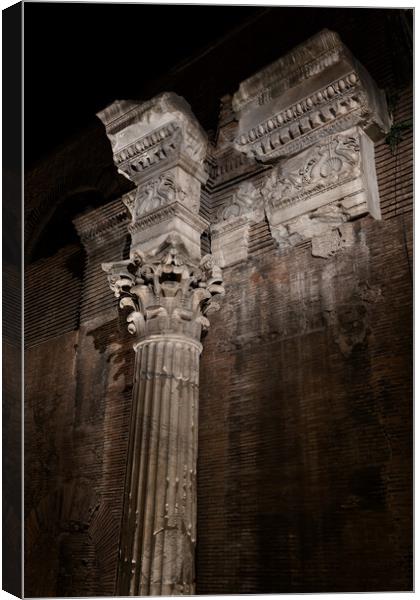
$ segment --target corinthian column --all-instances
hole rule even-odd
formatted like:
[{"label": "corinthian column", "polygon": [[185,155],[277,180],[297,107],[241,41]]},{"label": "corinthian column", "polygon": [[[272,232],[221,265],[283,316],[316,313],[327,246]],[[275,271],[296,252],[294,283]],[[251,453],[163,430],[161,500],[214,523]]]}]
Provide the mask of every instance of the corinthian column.
[{"label": "corinthian column", "polygon": [[99,115],[106,126],[118,168],[135,183],[136,188],[122,199],[133,217],[129,227],[132,237],[130,258],[124,261],[103,264],[112,290],[127,313],[128,330],[134,335],[135,375],[121,540],[118,595],[175,595],[195,593],[196,498],[196,483],[199,362],[202,332],[209,327],[208,313],[219,308],[218,301],[224,294],[220,269],[209,254],[201,258],[200,235],[209,224],[198,215],[201,183],[206,180],[202,164],[205,153],[205,138],[185,102],[173,94],[165,94],[145,104],[117,102]]},{"label": "corinthian column", "polygon": [[150,260],[136,253],[130,261],[103,266],[108,271],[110,283],[123,308],[128,307],[129,330],[135,337],[136,364],[123,526],[119,586],[120,593],[126,595],[156,595],[187,594],[194,592],[194,553],[196,538],[196,478],[199,358],[202,348],[200,341],[202,330],[210,326],[206,314],[219,306],[214,299],[224,294],[220,272],[208,255],[197,264],[190,259],[180,239],[176,237],[164,244],[162,249]]}]

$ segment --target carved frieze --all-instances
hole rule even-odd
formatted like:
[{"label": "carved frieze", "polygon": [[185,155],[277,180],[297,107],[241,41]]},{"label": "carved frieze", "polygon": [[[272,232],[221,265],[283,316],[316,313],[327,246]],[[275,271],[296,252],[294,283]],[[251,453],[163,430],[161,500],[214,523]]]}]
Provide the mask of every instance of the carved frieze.
[{"label": "carved frieze", "polygon": [[242,83],[233,98],[233,104],[239,123],[234,145],[238,150],[263,162],[271,162],[300,152],[325,136],[359,125],[374,139],[380,138],[389,128],[390,123],[384,94],[376,85],[364,68],[352,55],[335,32],[324,30],[268,67]]},{"label": "carved frieze", "polygon": [[143,215],[147,213],[163,207],[175,201],[183,202],[185,198],[186,194],[179,185],[175,182],[173,177],[165,173],[159,176],[143,185],[138,187],[135,194],[129,193],[122,198],[123,202],[130,212],[132,217],[133,224]]},{"label": "carved frieze", "polygon": [[296,169],[290,168],[290,164],[284,163],[269,177],[263,188],[262,193],[268,200],[267,205],[275,208],[280,204],[286,205],[301,200],[319,190],[323,191],[330,186],[335,186],[348,178],[352,179],[359,174],[360,150],[357,137],[350,135],[337,135],[329,137],[306,153],[299,156],[299,165]]},{"label": "carved frieze", "polygon": [[373,143],[358,126],[345,132],[326,137],[322,141],[299,155],[281,163],[267,176],[261,188],[266,213],[272,234],[281,246],[294,245],[304,240],[330,231],[344,222],[369,213],[375,218],[380,218],[379,197],[376,176]]}]

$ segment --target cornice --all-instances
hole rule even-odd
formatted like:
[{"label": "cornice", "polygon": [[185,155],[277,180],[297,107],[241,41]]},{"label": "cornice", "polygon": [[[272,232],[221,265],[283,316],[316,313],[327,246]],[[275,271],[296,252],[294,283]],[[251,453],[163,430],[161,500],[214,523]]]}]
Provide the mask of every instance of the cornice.
[{"label": "cornice", "polygon": [[294,48],[285,55],[241,83],[238,91],[233,96],[232,103],[234,111],[239,113],[251,103],[257,101],[263,103],[267,101],[267,92],[265,96],[262,87],[267,88],[275,86],[277,92],[285,90],[331,66],[340,59],[340,54],[349,52],[336,32],[324,29]]},{"label": "cornice", "polygon": [[263,163],[271,163],[298,153],[332,133],[346,130],[355,125],[361,126],[374,141],[383,137],[390,127],[390,120],[384,95],[361,64],[355,59],[336,33],[324,30],[242,84],[232,102],[237,114],[238,127],[232,144],[238,151]]},{"label": "cornice", "polygon": [[347,75],[332,82],[328,86],[323,86],[301,100],[290,105],[260,122],[246,132],[238,136],[234,141],[234,147],[242,153],[245,147],[249,156],[270,159],[290,155],[303,149],[316,141],[320,136],[320,128],[327,134],[341,129],[345,129],[360,120],[363,112],[368,116],[368,110],[366,106],[366,95],[358,88],[359,78],[354,71]]}]

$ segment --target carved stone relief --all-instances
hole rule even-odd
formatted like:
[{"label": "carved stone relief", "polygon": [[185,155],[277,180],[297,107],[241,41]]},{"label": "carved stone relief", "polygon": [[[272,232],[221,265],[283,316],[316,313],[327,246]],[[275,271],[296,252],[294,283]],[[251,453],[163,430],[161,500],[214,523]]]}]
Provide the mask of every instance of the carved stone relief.
[{"label": "carved stone relief", "polygon": [[175,182],[169,175],[163,174],[143,185],[138,187],[135,195],[126,195],[123,199],[124,204],[126,205],[132,215],[133,223],[144,214],[167,205],[174,201],[178,200],[182,203],[186,194]]},{"label": "carved stone relief", "polygon": [[222,267],[228,266],[247,258],[249,229],[251,224],[259,222],[264,216],[264,210],[263,199],[258,189],[250,182],[243,182],[235,190],[228,203],[223,205],[216,215],[215,222],[211,225],[212,241],[212,250],[216,259]]},{"label": "carved stone relief", "polygon": [[[122,198],[131,215],[132,220],[129,230],[132,236],[132,247],[142,248],[146,252],[156,250],[170,233],[178,233],[189,250],[196,257],[200,257],[200,235],[209,225],[198,216],[201,186],[207,179],[204,163],[207,146],[207,139],[186,101],[173,93],[165,93],[147,102],[117,101],[97,115],[104,122],[113,150],[115,163],[119,171],[133,182],[137,188]],[[187,218],[179,217],[189,214]],[[173,210],[165,210],[172,206]]]},{"label": "carved stone relief", "polygon": [[346,130],[355,125],[360,125],[374,138],[381,137],[389,128],[389,117],[387,113],[384,93],[379,89],[364,68],[352,55],[335,32],[323,30],[265,69],[241,83],[239,90],[233,97],[233,107],[240,121],[235,146],[238,150],[265,162],[295,154],[318,141],[322,136]]}]

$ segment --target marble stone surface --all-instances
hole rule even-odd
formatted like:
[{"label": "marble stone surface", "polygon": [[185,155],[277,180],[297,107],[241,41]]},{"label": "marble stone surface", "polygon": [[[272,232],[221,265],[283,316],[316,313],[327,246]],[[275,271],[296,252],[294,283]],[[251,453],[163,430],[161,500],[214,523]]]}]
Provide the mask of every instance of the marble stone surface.
[{"label": "marble stone surface", "polygon": [[233,98],[233,107],[239,123],[235,146],[238,150],[254,157],[263,162],[272,162],[279,158],[290,156],[317,142],[323,136],[348,129],[357,124],[361,125],[373,139],[380,139],[389,128],[390,122],[386,107],[385,94],[377,86],[365,69],[354,57],[335,32],[323,30],[275,62],[242,83]]},{"label": "marble stone surface", "polygon": [[207,138],[184,99],[173,93],[164,93],[144,103],[133,101],[116,101],[97,115],[104,124],[113,150],[114,160],[119,172],[133,182],[135,189],[125,195],[123,201],[133,218],[130,227],[132,241],[131,246],[148,251],[156,251],[170,232],[176,232],[193,256],[200,258],[200,236],[208,226],[206,221],[198,217],[201,185],[208,179],[203,165],[207,147]]}]

